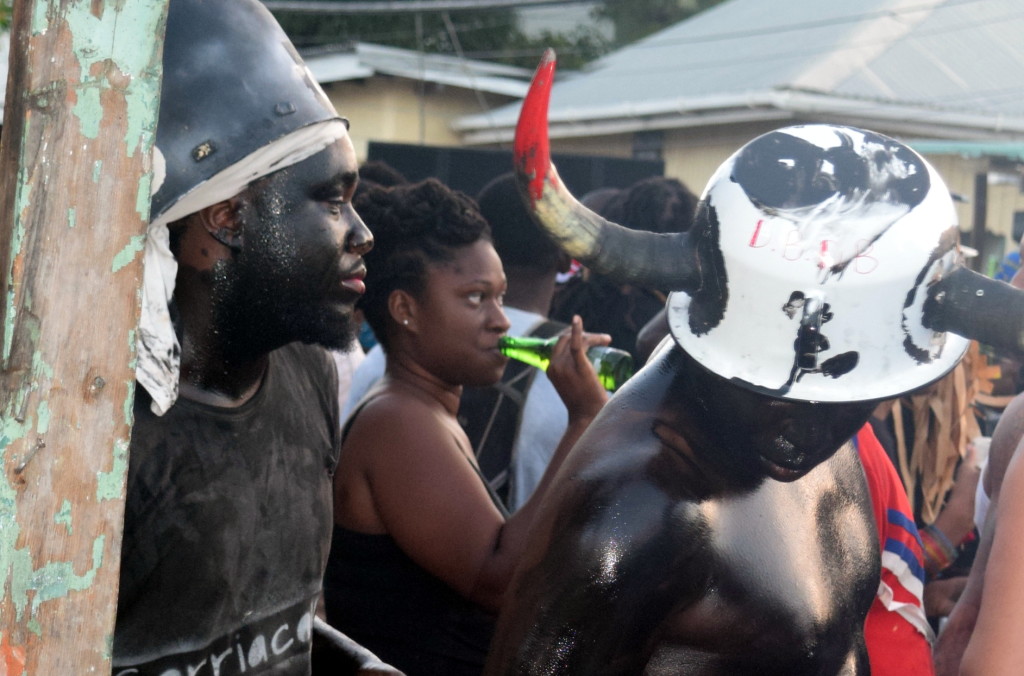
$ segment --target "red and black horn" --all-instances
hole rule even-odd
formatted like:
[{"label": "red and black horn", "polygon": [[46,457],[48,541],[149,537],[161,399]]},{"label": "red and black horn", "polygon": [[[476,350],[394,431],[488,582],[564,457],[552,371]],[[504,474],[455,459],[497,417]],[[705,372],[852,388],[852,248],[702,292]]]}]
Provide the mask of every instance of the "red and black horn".
[{"label": "red and black horn", "polygon": [[562,249],[594,271],[620,281],[671,291],[694,291],[699,285],[699,267],[686,233],[665,234],[634,231],[606,220],[577,201],[562,183],[551,160],[548,133],[548,108],[556,61],[554,51],[549,48],[544,54],[523,104],[517,126],[513,151],[518,182],[529,210]]}]

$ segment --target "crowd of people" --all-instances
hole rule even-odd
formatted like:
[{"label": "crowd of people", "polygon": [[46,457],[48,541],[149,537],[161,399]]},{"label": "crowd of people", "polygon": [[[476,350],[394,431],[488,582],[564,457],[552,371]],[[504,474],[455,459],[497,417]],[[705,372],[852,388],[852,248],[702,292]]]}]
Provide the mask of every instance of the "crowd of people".
[{"label": "crowd of people", "polygon": [[[705,365],[702,344],[727,296],[715,248],[728,224],[680,181],[658,177],[584,197],[591,211],[628,228],[697,241],[691,267],[703,276],[682,329],[672,284],[626,280],[588,268],[560,283],[572,262],[529,212],[513,173],[497,176],[472,197],[431,179],[411,181],[383,164],[358,164],[347,127],[312,78],[296,68],[295,52],[270,14],[255,0],[171,0],[157,147],[167,172],[154,194],[146,257],[138,389],[134,410],[113,663],[114,674],[518,674],[741,673],[1012,674],[1024,661],[1013,635],[1024,623],[1024,547],[1014,533],[1024,514],[1024,394],[1012,399],[995,426],[986,463],[964,447],[956,476],[933,519],[916,510],[891,439],[905,433],[889,410],[902,391],[847,400],[788,396],[824,371],[818,360],[833,311],[795,294],[779,312],[802,316],[790,381],[779,391],[742,387]],[[588,347],[613,344],[650,366],[611,402],[587,357]],[[509,362],[497,347],[502,335],[558,337],[547,372]],[[195,91],[224,105],[194,106]],[[736,188],[732,175],[710,193]],[[1009,282],[1024,289],[1024,272]]]}]

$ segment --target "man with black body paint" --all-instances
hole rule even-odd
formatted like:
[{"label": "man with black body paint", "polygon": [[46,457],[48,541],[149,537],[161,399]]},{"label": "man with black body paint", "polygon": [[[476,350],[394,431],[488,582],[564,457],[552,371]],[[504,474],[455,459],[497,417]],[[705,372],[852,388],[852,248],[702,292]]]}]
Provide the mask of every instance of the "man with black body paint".
[{"label": "man with black body paint", "polygon": [[269,12],[254,0],[170,0],[167,26],[154,195],[147,243],[135,418],[130,450],[119,598],[112,657],[113,674],[308,675],[313,667],[312,647],[328,635],[333,673],[396,673],[314,618],[332,524],[332,478],[339,446],[336,372],[325,347],[347,346],[354,334],[353,305],[363,290],[363,254],[372,247],[372,236],[349,204],[357,182],[356,156],[344,120],[340,119]]},{"label": "man with black body paint", "polygon": [[[862,130],[828,125],[784,128],[754,140],[726,161],[710,181],[688,234],[666,237],[626,231],[581,207],[562,185],[547,153],[546,106],[555,63],[550,52],[540,66],[521,113],[515,148],[522,191],[538,218],[565,250],[589,266],[622,279],[673,289],[666,312],[671,331],[642,370],[613,397],[574,447],[535,522],[534,534],[506,596],[485,674],[867,674],[870,668],[862,629],[879,585],[879,545],[863,470],[850,440],[866,422],[876,402],[940,378],[960,360],[968,341],[937,327],[936,307],[946,296],[934,292],[947,277],[962,280],[954,210],[945,185],[923,159],[893,139]],[[824,368],[835,356],[843,356],[843,368]]]},{"label": "man with black body paint", "polygon": [[[867,654],[859,631],[877,590],[880,559],[862,472],[850,440],[870,414],[874,404],[811,404],[776,400],[739,388],[702,367],[670,340],[614,399],[616,415],[600,416],[582,437],[563,471],[558,502],[539,516],[533,550],[521,566],[499,625],[487,674],[585,673],[590,674],[867,674]],[[784,467],[771,458],[796,452],[802,457],[797,467]]]}]

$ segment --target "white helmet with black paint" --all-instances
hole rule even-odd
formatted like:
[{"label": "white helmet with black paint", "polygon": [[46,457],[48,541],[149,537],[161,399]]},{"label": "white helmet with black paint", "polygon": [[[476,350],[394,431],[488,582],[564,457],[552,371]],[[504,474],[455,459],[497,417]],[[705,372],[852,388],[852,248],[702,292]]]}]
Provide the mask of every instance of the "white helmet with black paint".
[{"label": "white helmet with black paint", "polygon": [[713,267],[714,283],[672,293],[667,304],[673,338],[702,365],[717,374],[776,397],[812,401],[849,401],[887,398],[915,389],[943,376],[961,359],[969,342],[961,336],[927,329],[922,321],[926,287],[959,266],[957,217],[947,188],[932,166],[907,146],[874,132],[834,125],[808,125],[781,129],[754,139],[729,158],[712,177],[702,197],[694,233],[701,240],[701,268]]},{"label": "white helmet with black paint", "polygon": [[522,107],[514,147],[517,175],[529,208],[559,246],[597,272],[619,280],[669,290],[668,317],[673,339],[704,367],[747,388],[783,399],[830,402],[875,400],[894,397],[930,383],[948,372],[961,358],[978,327],[971,324],[961,296],[986,281],[962,266],[956,215],[948,189],[933,168],[920,155],[898,141],[870,131],[834,125],[809,125],[784,128],[754,139],[729,158],[712,177],[700,201],[694,224],[687,233],[657,234],[624,229],[585,208],[567,191],[550,159],[547,132],[547,106],[554,74],[554,53],[547,52]]}]

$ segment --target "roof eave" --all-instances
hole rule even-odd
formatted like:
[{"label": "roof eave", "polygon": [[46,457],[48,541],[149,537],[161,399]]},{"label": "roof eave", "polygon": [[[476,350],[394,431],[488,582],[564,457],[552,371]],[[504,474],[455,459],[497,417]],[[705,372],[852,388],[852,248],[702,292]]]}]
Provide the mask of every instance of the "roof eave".
[{"label": "roof eave", "polygon": [[962,139],[1004,139],[1024,136],[1024,116],[1014,117],[935,108],[931,106],[846,98],[796,91],[778,92],[780,105],[802,117],[823,118],[848,124],[869,127],[881,124],[891,133]]},{"label": "roof eave", "polygon": [[[784,110],[765,108],[746,108],[728,110],[702,111],[685,114],[669,114],[615,119],[575,120],[549,123],[549,138],[572,138],[621,134],[643,131],[735,124],[763,121],[784,121],[792,118],[792,113]],[[513,140],[515,128],[506,126],[496,126],[492,128],[461,132],[461,140],[468,145],[474,145],[509,142]]]},{"label": "roof eave", "polygon": [[319,83],[325,84],[370,78],[376,75],[386,75],[421,82],[450,86],[513,98],[522,98],[528,89],[530,72],[524,69],[492,64],[480,61],[466,61],[442,56],[418,53],[402,49],[357,43],[353,50],[312,55],[306,57],[305,62]]},{"label": "roof eave", "polygon": [[527,93],[529,82],[514,80],[492,76],[477,76],[471,73],[456,74],[456,73],[433,71],[417,71],[410,69],[382,66],[374,66],[377,73],[410,80],[457,87],[472,90],[476,90],[491,94],[498,94],[512,98],[522,98]]},{"label": "roof eave", "polygon": [[[847,124],[869,128],[883,126],[889,133],[953,138],[1004,139],[1010,136],[1024,135],[1024,119],[936,109],[923,106],[837,97],[818,93],[788,90],[773,90],[764,92],[609,106],[591,110],[555,109],[550,110],[549,132],[550,138],[567,138],[629,133],[647,130],[715,126],[748,122],[783,121],[797,118]],[[514,137],[514,123],[496,122],[484,113],[458,119],[452,127],[468,145],[509,142]]]}]

